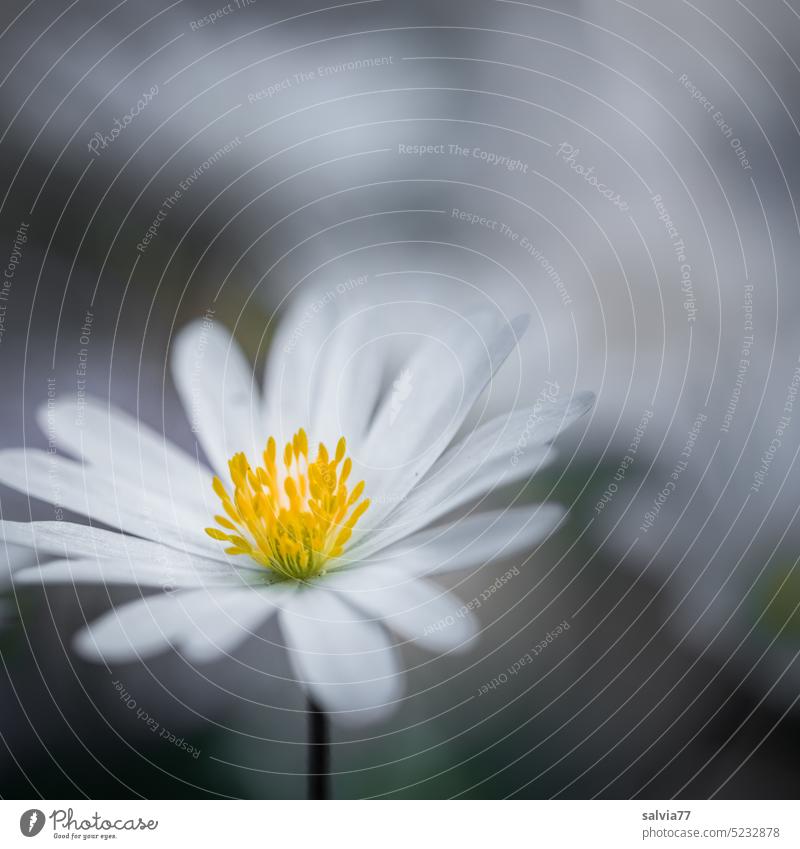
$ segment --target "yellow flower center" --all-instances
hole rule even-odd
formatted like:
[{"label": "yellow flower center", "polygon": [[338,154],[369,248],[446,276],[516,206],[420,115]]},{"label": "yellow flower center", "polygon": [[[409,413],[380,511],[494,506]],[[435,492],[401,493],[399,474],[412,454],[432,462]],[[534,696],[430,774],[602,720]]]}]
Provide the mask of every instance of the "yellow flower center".
[{"label": "yellow flower center", "polygon": [[247,555],[285,578],[304,580],[324,573],[327,562],[341,555],[357,521],[369,507],[369,499],[362,499],[364,481],[360,482],[348,493],[347,481],[352,469],[351,458],[345,458],[346,444],[343,437],[339,440],[332,460],[324,444],[320,443],[315,461],[309,461],[307,434],[301,428],[285,446],[281,464],[276,461],[276,441],[271,436],[263,453],[264,465],[252,469],[244,453],[237,453],[228,462],[234,489],[232,497],[218,476],[214,478],[213,488],[221,500],[225,515],[214,516],[219,527],[206,528],[206,533],[214,539],[228,542],[232,545],[224,550],[229,554]]}]

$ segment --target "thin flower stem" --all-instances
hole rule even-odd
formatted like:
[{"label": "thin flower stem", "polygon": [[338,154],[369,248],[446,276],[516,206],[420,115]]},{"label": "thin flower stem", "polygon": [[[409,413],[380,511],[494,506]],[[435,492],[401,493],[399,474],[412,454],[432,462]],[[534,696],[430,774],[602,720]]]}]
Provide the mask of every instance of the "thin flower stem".
[{"label": "thin flower stem", "polygon": [[313,701],[309,699],[308,706],[309,738],[308,799],[330,799],[330,753],[329,720],[324,711]]}]

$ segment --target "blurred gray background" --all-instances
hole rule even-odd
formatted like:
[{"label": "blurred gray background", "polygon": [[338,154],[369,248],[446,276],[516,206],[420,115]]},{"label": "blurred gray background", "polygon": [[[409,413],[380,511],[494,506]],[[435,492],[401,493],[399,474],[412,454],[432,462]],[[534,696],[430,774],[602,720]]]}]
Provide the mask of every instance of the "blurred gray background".
[{"label": "blurred gray background", "polygon": [[[533,317],[518,358],[502,369],[486,402],[494,413],[535,400],[546,380],[597,392],[597,408],[561,440],[561,461],[524,496],[558,498],[572,508],[567,526],[478,612],[484,633],[471,653],[453,660],[408,652],[410,698],[393,718],[380,727],[334,733],[335,795],[403,797],[796,797],[800,788],[796,759],[800,686],[800,584],[798,356],[800,5],[796,2],[578,2],[284,2],[73,2],[7,2],[0,13],[2,292],[0,446],[47,445],[34,419],[52,380],[59,395],[75,394],[82,347],[88,392],[115,402],[191,450],[195,444],[165,365],[174,331],[212,307],[260,367],[287,295],[365,275],[376,286],[422,280],[432,298],[458,307],[475,297]],[[267,798],[303,796],[305,727],[301,694],[279,684],[287,662],[249,645],[230,660],[198,670],[169,655],[115,672],[142,707],[199,751],[197,759],[157,738],[122,704],[106,670],[80,662],[68,649],[74,630],[109,606],[111,589],[8,590],[0,642],[0,785],[3,797],[235,796]],[[564,620],[571,627],[507,684],[477,694]],[[53,507],[1,490],[3,519],[53,518]],[[467,600],[490,584],[485,570],[458,590]],[[89,311],[90,344],[80,342]]]}]

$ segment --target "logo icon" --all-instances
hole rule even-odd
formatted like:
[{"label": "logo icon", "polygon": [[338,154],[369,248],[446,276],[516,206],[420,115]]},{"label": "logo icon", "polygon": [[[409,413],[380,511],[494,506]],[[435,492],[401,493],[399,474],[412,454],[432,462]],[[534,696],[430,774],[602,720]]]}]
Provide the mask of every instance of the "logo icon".
[{"label": "logo icon", "polygon": [[31,837],[38,835],[45,825],[45,816],[42,810],[36,809],[29,809],[22,814],[20,818],[20,828],[21,832],[24,836]]},{"label": "logo icon", "polygon": [[393,383],[391,388],[393,389],[390,400],[390,426],[394,424],[405,402],[411,394],[413,388],[412,373],[410,369],[404,369]]}]

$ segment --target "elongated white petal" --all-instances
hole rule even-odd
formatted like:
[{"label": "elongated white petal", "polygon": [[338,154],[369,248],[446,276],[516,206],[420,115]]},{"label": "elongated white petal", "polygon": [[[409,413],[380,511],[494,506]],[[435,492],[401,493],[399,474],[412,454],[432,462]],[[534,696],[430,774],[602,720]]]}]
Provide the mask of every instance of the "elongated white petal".
[{"label": "elongated white petal", "polygon": [[281,320],[270,350],[265,377],[265,412],[272,432],[280,442],[288,440],[299,427],[305,428],[312,443],[320,441],[333,446],[343,434],[351,446],[358,446],[363,440],[380,394],[392,340],[383,330],[385,323],[376,319],[376,309],[384,316],[387,309],[357,298],[341,299],[332,296],[332,291],[315,290],[296,301]]},{"label": "elongated white petal", "polygon": [[298,681],[325,710],[335,715],[338,721],[357,723],[377,720],[391,711],[402,692],[402,684],[395,651],[389,641],[385,630],[343,602],[335,593],[316,587],[301,587],[288,598],[280,614],[281,627],[285,637],[291,663]]},{"label": "elongated white petal", "polygon": [[390,393],[376,414],[363,453],[364,468],[356,471],[367,479],[367,490],[375,500],[362,527],[373,527],[398,504],[421,479],[449,445],[474,403],[497,369],[516,345],[519,336],[527,326],[528,317],[521,316],[509,323],[496,313],[485,311],[447,324],[440,335],[426,340],[406,364],[402,404]]},{"label": "elongated white petal", "polygon": [[39,409],[37,420],[40,427],[58,449],[69,453],[96,467],[98,474],[105,474],[113,483],[122,483],[143,490],[154,510],[170,509],[176,499],[195,508],[202,508],[204,503],[200,493],[207,491],[211,483],[211,476],[202,464],[143,423],[112,405],[93,398],[85,398],[79,403],[73,400],[50,401]]},{"label": "elongated white petal", "polygon": [[358,452],[367,434],[371,418],[381,395],[384,374],[387,370],[394,340],[386,330],[386,321],[379,318],[390,308],[363,305],[360,310],[340,317],[316,359],[320,377],[314,381],[314,400],[311,422],[311,431],[314,439],[329,445],[335,444],[340,436],[344,435],[352,452]]},{"label": "elongated white petal", "polygon": [[365,568],[342,570],[325,575],[323,586],[342,595],[345,600],[377,619],[383,620],[386,625],[405,639],[417,642],[430,650],[438,652],[464,649],[477,632],[475,620],[464,608],[456,596],[433,583],[409,574],[402,566],[391,567],[372,564]]},{"label": "elongated white petal", "polygon": [[13,579],[15,583],[34,584],[70,583],[93,584],[127,584],[168,588],[184,588],[208,586],[243,586],[245,582],[241,574],[220,564],[218,570],[206,569],[176,568],[170,563],[161,564],[150,560],[88,559],[76,560],[56,560],[40,566],[23,568],[15,572]]},{"label": "elongated white petal", "polygon": [[565,512],[562,506],[548,503],[520,506],[501,511],[490,511],[477,513],[449,524],[422,531],[381,552],[381,560],[416,575],[433,575],[452,571],[472,569],[497,559],[510,557],[527,552],[544,539],[557,527]]},{"label": "elongated white petal", "polygon": [[510,464],[508,454],[493,457],[476,468],[471,468],[466,464],[461,464],[449,470],[439,478],[425,482],[412,490],[405,503],[385,519],[383,527],[374,530],[357,543],[346,555],[352,561],[369,558],[386,548],[426,527],[465,504],[488,494],[498,488],[532,476],[554,459],[555,453],[553,448],[533,448],[515,465]]},{"label": "elongated white petal", "polygon": [[151,596],[114,608],[77,635],[74,646],[85,659],[112,663],[130,661],[155,655],[173,647],[178,650],[190,661],[200,663],[208,662],[226,655],[253,633],[260,624],[276,611],[277,596],[260,589],[236,589],[191,590]]},{"label": "elongated white petal", "polygon": [[483,425],[445,451],[407,498],[387,516],[384,527],[376,530],[349,550],[348,558],[366,557],[424,527],[457,508],[498,488],[530,477],[555,458],[555,451],[548,446],[550,442],[591,408],[595,396],[582,391],[569,400],[532,406],[506,417],[499,417]]},{"label": "elongated white petal", "polygon": [[362,459],[360,449],[382,397],[391,395],[395,389],[386,390],[399,376],[398,368],[408,359],[408,351],[419,347],[421,342],[441,329],[443,319],[453,319],[452,310],[432,301],[430,279],[404,279],[402,288],[373,279],[357,278],[347,284],[332,282],[328,288],[315,287],[299,296],[294,295],[290,307],[278,323],[265,374],[265,409],[275,433],[285,439],[301,426],[307,429],[311,441],[335,442],[341,434],[347,438],[358,459]]},{"label": "elongated white petal", "polygon": [[0,452],[0,482],[29,495],[46,501],[61,502],[72,511],[127,532],[203,556],[222,558],[219,548],[204,532],[203,528],[213,523],[213,506],[205,510],[192,509],[179,502],[153,509],[146,492],[121,480],[116,483],[94,467],[36,450],[11,449]]},{"label": "elongated white petal", "polygon": [[17,574],[22,570],[35,565],[37,561],[36,554],[32,549],[14,544],[4,539],[0,532],[0,587],[8,583],[12,575]]},{"label": "elongated white petal", "polygon": [[270,346],[264,378],[264,416],[270,431],[279,443],[288,440],[299,427],[308,428],[315,407],[314,392],[320,365],[320,354],[340,318],[335,299],[328,293],[316,289],[311,292],[294,295],[286,312],[277,322],[275,333]]},{"label": "elongated white petal", "polygon": [[243,451],[251,457],[259,456],[268,437],[262,413],[260,394],[254,382],[252,367],[228,332],[211,321],[197,321],[187,326],[176,336],[171,361],[173,377],[194,433],[211,465],[225,481],[229,478],[228,461],[235,452]]},{"label": "elongated white petal", "polygon": [[[200,571],[217,572],[223,562],[226,566],[228,561],[213,556],[203,557],[151,541],[108,530],[63,521],[59,522],[0,522],[0,537],[8,542],[29,548],[39,555],[53,555],[69,559],[110,559],[123,560],[130,559],[155,562],[175,573]],[[236,567],[241,569],[261,570],[259,566],[245,558],[237,558]]]}]

